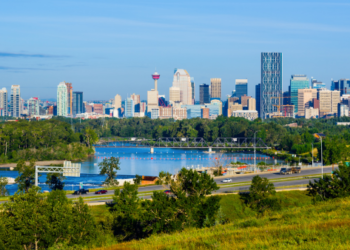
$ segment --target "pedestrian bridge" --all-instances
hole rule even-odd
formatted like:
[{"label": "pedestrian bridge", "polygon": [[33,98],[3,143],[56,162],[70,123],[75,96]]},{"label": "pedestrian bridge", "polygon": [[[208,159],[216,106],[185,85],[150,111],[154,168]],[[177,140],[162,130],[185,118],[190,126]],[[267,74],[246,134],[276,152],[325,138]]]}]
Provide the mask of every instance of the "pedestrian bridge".
[{"label": "pedestrian bridge", "polygon": [[175,148],[173,149],[198,148],[209,149],[210,152],[212,148],[225,149],[231,148],[234,149],[255,149],[266,149],[270,148],[263,142],[261,138],[226,138],[221,137],[216,139],[212,142],[206,142],[202,137],[189,138],[166,137],[164,138],[153,139],[137,138],[117,138],[120,140],[108,140],[100,141],[93,146],[96,148]]}]

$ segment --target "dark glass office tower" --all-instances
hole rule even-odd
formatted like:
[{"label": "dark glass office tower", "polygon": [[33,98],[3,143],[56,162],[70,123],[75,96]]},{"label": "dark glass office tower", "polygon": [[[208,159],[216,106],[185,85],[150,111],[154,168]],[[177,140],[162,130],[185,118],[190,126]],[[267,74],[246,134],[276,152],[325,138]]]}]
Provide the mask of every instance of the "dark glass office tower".
[{"label": "dark glass office tower", "polygon": [[73,116],[75,116],[76,115],[84,112],[83,107],[83,92],[73,92]]},{"label": "dark glass office tower", "polygon": [[256,110],[258,111],[258,115],[260,118],[260,88],[261,84],[260,83],[256,85],[255,88],[255,92],[256,106]]},{"label": "dark glass office tower", "polygon": [[245,95],[248,96],[248,87],[247,89],[248,80],[246,79],[237,79],[235,83],[236,86],[235,87],[236,89],[235,96],[239,98],[239,99],[243,96]]},{"label": "dark glass office tower", "polygon": [[203,104],[210,103],[209,90],[209,85],[205,84],[201,84],[200,87],[200,104]]},{"label": "dark glass office tower", "polygon": [[262,119],[266,118],[268,114],[272,113],[277,112],[277,107],[273,105],[279,105],[279,101],[278,98],[271,98],[274,97],[282,97],[282,53],[268,52],[261,52],[261,75],[260,98],[260,115]]}]

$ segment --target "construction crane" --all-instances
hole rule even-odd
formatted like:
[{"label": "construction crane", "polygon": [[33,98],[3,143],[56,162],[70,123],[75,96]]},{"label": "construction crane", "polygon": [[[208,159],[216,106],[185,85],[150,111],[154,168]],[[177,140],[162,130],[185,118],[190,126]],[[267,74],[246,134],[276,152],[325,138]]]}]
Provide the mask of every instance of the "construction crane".
[{"label": "construction crane", "polygon": [[271,106],[277,107],[277,111],[279,115],[280,111],[282,112],[281,107],[286,107],[284,116],[283,115],[281,116],[275,116],[278,117],[286,117],[287,110],[288,108],[291,109],[295,110],[294,109],[295,105],[290,105],[288,104],[284,105],[282,104],[281,106],[281,99],[285,99],[289,98],[289,99],[293,97],[297,97],[295,96],[290,96],[286,97],[271,97],[271,99],[278,99],[278,105],[273,105]]}]

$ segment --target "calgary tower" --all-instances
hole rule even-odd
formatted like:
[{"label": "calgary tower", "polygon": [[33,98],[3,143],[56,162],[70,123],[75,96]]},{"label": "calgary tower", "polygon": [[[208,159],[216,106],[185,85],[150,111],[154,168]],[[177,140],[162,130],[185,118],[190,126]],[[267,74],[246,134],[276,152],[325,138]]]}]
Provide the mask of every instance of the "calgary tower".
[{"label": "calgary tower", "polygon": [[153,80],[154,78],[155,87],[155,91],[157,91],[157,82],[160,77],[160,76],[156,71],[152,76]]}]

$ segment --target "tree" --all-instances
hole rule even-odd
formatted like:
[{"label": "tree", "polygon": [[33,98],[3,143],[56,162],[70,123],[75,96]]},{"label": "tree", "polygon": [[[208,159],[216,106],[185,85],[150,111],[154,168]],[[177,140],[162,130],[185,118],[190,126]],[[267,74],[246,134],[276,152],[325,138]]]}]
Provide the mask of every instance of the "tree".
[{"label": "tree", "polygon": [[90,147],[95,143],[98,141],[98,136],[94,130],[90,128],[86,128],[84,132],[84,135],[85,141],[88,147]]},{"label": "tree", "polygon": [[0,177],[0,198],[1,196],[5,196],[9,195],[9,193],[7,189],[6,190],[6,186],[8,183],[8,179],[5,177]]},{"label": "tree", "polygon": [[161,171],[160,173],[159,171],[159,176],[157,182],[156,180],[156,185],[162,185],[167,188],[170,184],[172,179],[172,174],[171,174],[168,172]]},{"label": "tree", "polygon": [[63,189],[65,185],[63,182],[66,178],[61,174],[57,173],[48,173],[47,175],[46,184],[50,186],[48,187],[52,190],[63,190]]},{"label": "tree", "polygon": [[251,185],[249,189],[249,193],[240,193],[241,199],[249,206],[256,211],[261,215],[267,210],[271,209],[273,210],[277,210],[281,208],[280,204],[277,199],[272,197],[276,194],[275,188],[273,183],[269,183],[269,180],[266,178],[262,178],[258,175],[253,177]]},{"label": "tree", "polygon": [[139,185],[140,185],[142,180],[142,176],[138,175],[135,175],[135,179],[133,179],[134,183],[134,184]]},{"label": "tree", "polygon": [[107,177],[106,180],[103,182],[108,186],[116,186],[119,184],[117,180],[115,179],[117,176],[117,170],[120,170],[120,162],[119,157],[110,157],[109,159],[107,158],[103,159],[103,160],[100,164],[99,162],[100,172],[101,175],[105,175],[106,173]]},{"label": "tree", "polygon": [[35,183],[35,164],[36,160],[31,158],[29,166],[28,164],[27,166],[24,160],[19,160],[15,169],[17,171],[18,171],[19,176],[15,179],[15,181],[18,185],[18,190],[28,192],[29,188],[31,188]]}]

